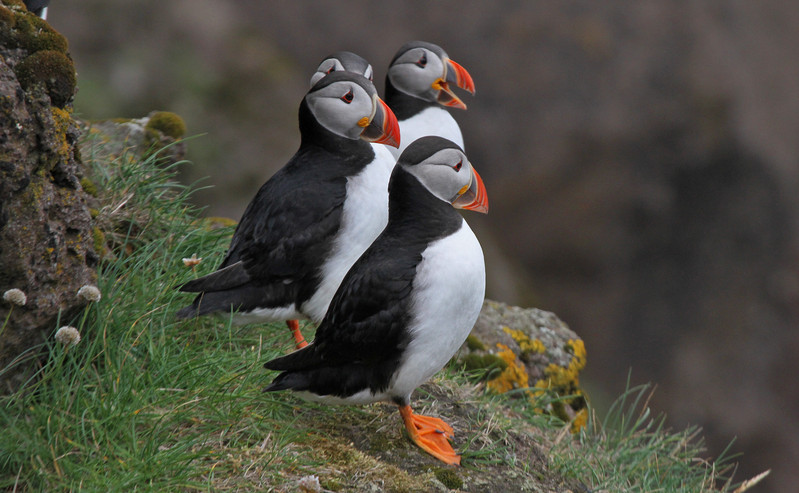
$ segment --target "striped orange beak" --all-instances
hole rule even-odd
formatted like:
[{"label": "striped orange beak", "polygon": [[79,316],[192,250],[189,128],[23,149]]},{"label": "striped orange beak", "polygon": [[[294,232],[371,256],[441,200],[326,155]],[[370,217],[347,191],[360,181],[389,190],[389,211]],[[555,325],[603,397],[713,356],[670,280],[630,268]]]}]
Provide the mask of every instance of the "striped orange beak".
[{"label": "striped orange beak", "polygon": [[470,184],[467,189],[456,198],[452,203],[455,208],[471,210],[477,212],[487,214],[489,208],[487,194],[485,186],[480,176],[473,167],[471,169],[472,179]]},{"label": "striped orange beak", "polygon": [[475,93],[476,89],[472,78],[466,69],[451,59],[444,59],[445,72],[441,78],[436,80],[433,84],[433,88],[439,91],[437,99],[439,103],[445,106],[463,109],[467,108],[460,98],[454,93],[450,86],[452,84],[473,94]]},{"label": "striped orange beak", "polygon": [[375,102],[374,106],[375,112],[371,120],[367,120],[368,123],[361,134],[361,138],[367,141],[382,144],[389,145],[398,148],[400,140],[400,131],[398,121],[392,110],[378,97],[374,96]]}]

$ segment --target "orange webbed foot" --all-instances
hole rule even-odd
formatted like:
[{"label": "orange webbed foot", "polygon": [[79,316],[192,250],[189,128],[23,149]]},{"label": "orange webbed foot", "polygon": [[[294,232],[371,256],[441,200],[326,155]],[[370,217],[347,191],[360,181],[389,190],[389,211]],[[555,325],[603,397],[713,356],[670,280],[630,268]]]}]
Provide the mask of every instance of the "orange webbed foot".
[{"label": "orange webbed foot", "polygon": [[287,320],[286,323],[294,338],[295,339],[296,349],[300,349],[309,345],[306,341],[299,328],[299,320]]},{"label": "orange webbed foot", "polygon": [[438,459],[448,464],[460,465],[461,457],[454,450],[449,442],[454,433],[452,427],[438,418],[414,414],[409,405],[399,406],[400,413],[411,439],[421,448]]}]

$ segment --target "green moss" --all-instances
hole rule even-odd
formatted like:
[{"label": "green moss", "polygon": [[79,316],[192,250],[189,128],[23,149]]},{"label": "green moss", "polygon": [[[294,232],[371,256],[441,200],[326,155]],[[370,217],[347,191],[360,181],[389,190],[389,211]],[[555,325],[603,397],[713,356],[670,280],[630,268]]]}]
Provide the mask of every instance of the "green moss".
[{"label": "green moss", "polygon": [[508,363],[499,356],[492,354],[484,354],[470,353],[463,358],[462,362],[466,370],[487,370],[486,374],[492,373],[495,371],[502,371],[508,367]]},{"label": "green moss", "polygon": [[463,485],[463,481],[453,469],[445,468],[435,468],[433,471],[437,479],[442,483],[448,488],[452,490],[456,489],[460,489]]},{"label": "green moss", "polygon": [[40,51],[44,51],[51,50],[66,54],[68,49],[68,44],[66,38],[56,31],[44,20],[32,14],[27,15],[21,14],[16,14],[14,21],[14,31],[8,40],[12,44],[24,49],[31,54]]},{"label": "green moss", "polygon": [[482,350],[483,351],[487,349],[485,345],[477,336],[471,334],[467,337],[466,342],[467,346],[470,351]]},{"label": "green moss", "polygon": [[374,453],[379,452],[383,452],[395,449],[396,448],[396,444],[384,434],[374,434],[371,438],[369,445],[370,451]]},{"label": "green moss", "polygon": [[342,490],[343,486],[340,480],[333,478],[320,481],[320,485],[326,490],[337,492]]},{"label": "green moss", "polygon": [[80,180],[80,183],[84,191],[94,197],[98,197],[98,191],[96,186],[89,178],[85,177]]},{"label": "green moss", "polygon": [[50,98],[53,105],[61,108],[71,100],[75,90],[76,82],[74,67],[71,60],[65,55],[57,51],[46,50],[34,53],[23,60],[15,67],[15,72],[20,83],[25,91],[30,91],[37,85],[43,85]]},{"label": "green moss", "polygon": [[152,114],[145,128],[147,131],[156,130],[165,135],[172,138],[177,139],[185,135],[186,129],[186,125],[182,118],[174,113],[162,111]]},{"label": "green moss", "polygon": [[27,10],[22,0],[2,0],[2,3],[9,7],[15,7],[16,10]]},{"label": "green moss", "polygon": [[95,226],[92,230],[93,242],[93,247],[96,253],[102,257],[105,252],[105,236],[103,232],[99,228]]},{"label": "green moss", "polygon": [[91,219],[96,219],[99,215],[99,210],[95,208],[89,208],[90,216],[93,218]]},{"label": "green moss", "polygon": [[9,27],[9,28],[14,27],[15,23],[15,18],[14,13],[0,4],[0,23],[2,23]]}]

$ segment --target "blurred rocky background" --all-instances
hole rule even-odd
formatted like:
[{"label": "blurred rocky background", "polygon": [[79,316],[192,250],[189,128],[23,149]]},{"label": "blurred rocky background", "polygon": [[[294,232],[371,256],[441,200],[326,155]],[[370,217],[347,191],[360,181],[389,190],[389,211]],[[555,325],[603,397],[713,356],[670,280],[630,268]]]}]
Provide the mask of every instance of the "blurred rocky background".
[{"label": "blurred rocky background", "polygon": [[210,215],[237,218],[256,190],[297,148],[296,111],[316,64],[330,51],[353,50],[372,61],[380,91],[388,62],[401,44],[414,38],[438,43],[473,75],[478,95],[464,98],[470,110],[455,113],[464,131],[468,154],[490,189],[491,213],[485,218],[470,216],[486,249],[491,274],[488,296],[510,303],[552,310],[586,340],[588,396],[599,406],[623,391],[630,370],[633,383],[657,383],[653,406],[668,415],[673,428],[696,423],[704,428],[711,454],[718,454],[735,436],[734,452],[743,452],[739,480],[771,467],[775,471],[760,491],[791,491],[799,481],[799,213],[799,56],[799,4],[785,1],[733,2],[725,0],[528,2],[524,1],[288,2],[189,0],[53,0],[48,21],[68,38],[78,75],[77,114],[86,119],[145,116],[153,110],[174,111],[186,120],[189,135],[205,134],[189,142],[184,181],[214,186],[195,195]]}]

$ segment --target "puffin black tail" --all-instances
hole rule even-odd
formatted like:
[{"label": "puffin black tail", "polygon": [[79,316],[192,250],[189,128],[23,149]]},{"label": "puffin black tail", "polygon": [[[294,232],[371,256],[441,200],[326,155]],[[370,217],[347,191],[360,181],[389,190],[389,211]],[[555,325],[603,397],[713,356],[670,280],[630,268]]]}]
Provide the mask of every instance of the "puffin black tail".
[{"label": "puffin black tail", "polygon": [[176,312],[176,318],[181,319],[191,318],[199,315],[199,310],[197,306],[193,304],[185,307],[181,309]]},{"label": "puffin black tail", "polygon": [[265,363],[264,367],[271,370],[281,371],[286,372],[313,369],[319,366],[316,355],[316,346],[313,344],[310,345],[286,355],[271,360]]},{"label": "puffin black tail", "polygon": [[240,287],[251,280],[244,267],[243,262],[240,261],[202,277],[189,281],[178,287],[178,290],[185,292],[211,292],[227,290]]},{"label": "puffin black tail", "polygon": [[263,389],[264,392],[270,392],[286,390],[291,390],[298,391],[307,390],[309,387],[309,382],[306,376],[301,373],[287,372],[283,372],[276,377],[270,385]]}]

